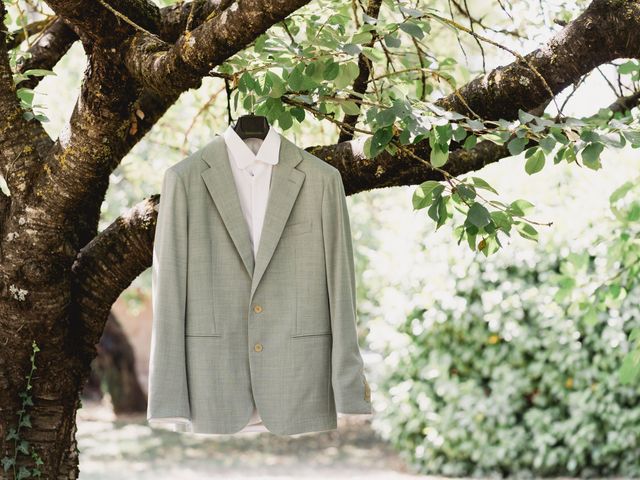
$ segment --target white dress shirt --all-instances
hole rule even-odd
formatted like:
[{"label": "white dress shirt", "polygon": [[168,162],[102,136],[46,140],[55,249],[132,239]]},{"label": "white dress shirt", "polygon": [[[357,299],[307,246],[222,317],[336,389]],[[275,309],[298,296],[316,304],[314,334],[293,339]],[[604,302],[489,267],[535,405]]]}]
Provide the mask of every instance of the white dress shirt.
[{"label": "white dress shirt", "polygon": [[[254,257],[257,253],[270,190],[272,170],[279,160],[280,141],[281,137],[271,126],[264,140],[257,138],[247,138],[243,140],[230,124],[223,135],[227,149],[229,160],[241,206],[250,234]],[[252,432],[269,432],[260,417],[254,402],[252,415],[246,426],[237,433]],[[177,417],[154,419],[152,424],[162,426],[164,422],[173,422],[178,424],[173,427],[173,431],[188,431],[188,419]],[[314,433],[308,432],[291,436],[296,437]],[[338,417],[349,415],[337,412]],[[198,434],[207,436],[221,434]]]}]

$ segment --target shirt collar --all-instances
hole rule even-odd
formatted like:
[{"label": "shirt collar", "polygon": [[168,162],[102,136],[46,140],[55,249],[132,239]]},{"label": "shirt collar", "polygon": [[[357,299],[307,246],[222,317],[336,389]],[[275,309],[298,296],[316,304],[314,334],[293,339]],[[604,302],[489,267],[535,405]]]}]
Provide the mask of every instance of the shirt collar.
[{"label": "shirt collar", "polygon": [[235,131],[232,125],[229,125],[223,135],[227,148],[238,168],[243,169],[249,166],[255,161],[261,161],[268,164],[274,165],[278,163],[279,159],[280,136],[276,130],[271,126],[256,155]]}]

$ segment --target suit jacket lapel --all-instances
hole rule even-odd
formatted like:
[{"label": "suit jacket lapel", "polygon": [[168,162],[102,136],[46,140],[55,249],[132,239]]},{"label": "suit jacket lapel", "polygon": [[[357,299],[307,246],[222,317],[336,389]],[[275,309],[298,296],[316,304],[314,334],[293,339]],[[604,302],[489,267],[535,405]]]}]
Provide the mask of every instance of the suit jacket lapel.
[{"label": "suit jacket lapel", "polygon": [[302,156],[297,146],[281,135],[281,143],[278,163],[273,166],[270,191],[258,250],[256,256],[252,282],[251,299],[274,252],[305,177],[304,173],[294,167],[302,160]]},{"label": "suit jacket lapel", "polygon": [[202,171],[201,175],[210,194],[213,199],[228,232],[241,258],[250,277],[252,277],[254,268],[254,261],[249,230],[242,211],[240,202],[223,137],[217,134],[204,150],[202,157],[210,167]]},{"label": "suit jacket lapel", "polygon": [[254,262],[250,238],[250,233],[243,215],[235,182],[231,169],[224,139],[218,134],[203,151],[203,158],[210,167],[202,171],[201,175],[235,246],[252,281],[251,299],[274,252],[303,182],[305,175],[303,171],[293,168],[303,159],[298,147],[282,136],[278,163],[273,166],[270,191],[258,251]]}]

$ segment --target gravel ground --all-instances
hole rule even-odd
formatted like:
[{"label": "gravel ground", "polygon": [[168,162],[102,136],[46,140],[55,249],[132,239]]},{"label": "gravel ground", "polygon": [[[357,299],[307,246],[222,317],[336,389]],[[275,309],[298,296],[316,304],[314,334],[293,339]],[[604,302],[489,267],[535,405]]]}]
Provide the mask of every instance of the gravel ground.
[{"label": "gravel ground", "polygon": [[143,415],[114,418],[110,406],[85,401],[78,413],[78,439],[80,452],[80,480],[87,480],[194,480],[218,478],[233,479],[345,479],[390,480],[414,478],[439,478],[414,475],[409,472],[395,453],[371,429],[367,420],[357,416],[338,418],[338,430],[316,433],[295,438],[281,437],[262,432],[253,432],[212,437],[201,437],[149,427]]}]

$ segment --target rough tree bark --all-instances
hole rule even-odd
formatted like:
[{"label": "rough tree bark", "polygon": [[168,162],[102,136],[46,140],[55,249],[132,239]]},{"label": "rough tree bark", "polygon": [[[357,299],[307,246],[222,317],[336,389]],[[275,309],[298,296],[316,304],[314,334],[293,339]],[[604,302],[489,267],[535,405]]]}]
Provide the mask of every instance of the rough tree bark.
[{"label": "rough tree bark", "polygon": [[[96,229],[110,174],[129,150],[151,129],[184,90],[200,87],[202,77],[273,25],[306,4],[309,0],[198,0],[193,9],[189,2],[161,9],[146,0],[116,0],[93,2],[86,0],[46,0],[59,19],[47,28],[45,41],[33,46],[28,68],[52,68],[73,42],[80,40],[89,59],[79,96],[63,135],[51,140],[37,120],[23,120],[7,55],[6,28],[0,29],[0,172],[7,181],[11,196],[0,195],[0,458],[11,453],[13,444],[4,439],[15,421],[29,368],[32,339],[40,345],[32,393],[34,405],[30,407],[32,427],[21,431],[44,461],[42,478],[69,479],[78,477],[78,458],[75,440],[75,419],[82,390],[113,302],[132,280],[151,265],[153,238],[159,195],[151,195],[100,233]],[[640,46],[640,3],[636,0],[594,0],[584,13],[543,46],[525,57],[547,81],[550,92],[520,60],[498,68],[437,102],[444,108],[468,114],[465,104],[482,118],[513,118],[519,108],[530,112],[599,65],[618,58],[638,57]],[[342,170],[347,194],[389,186],[415,184],[440,177],[412,157],[383,155],[371,162],[362,155],[362,138],[332,145],[312,147],[308,150]],[[505,148],[484,141],[470,152],[454,148],[446,168],[456,176],[509,156]],[[429,158],[428,142],[413,148],[418,157]],[[136,26],[122,20],[113,9],[132,19]],[[0,4],[0,15],[5,15],[4,4]]]}]

